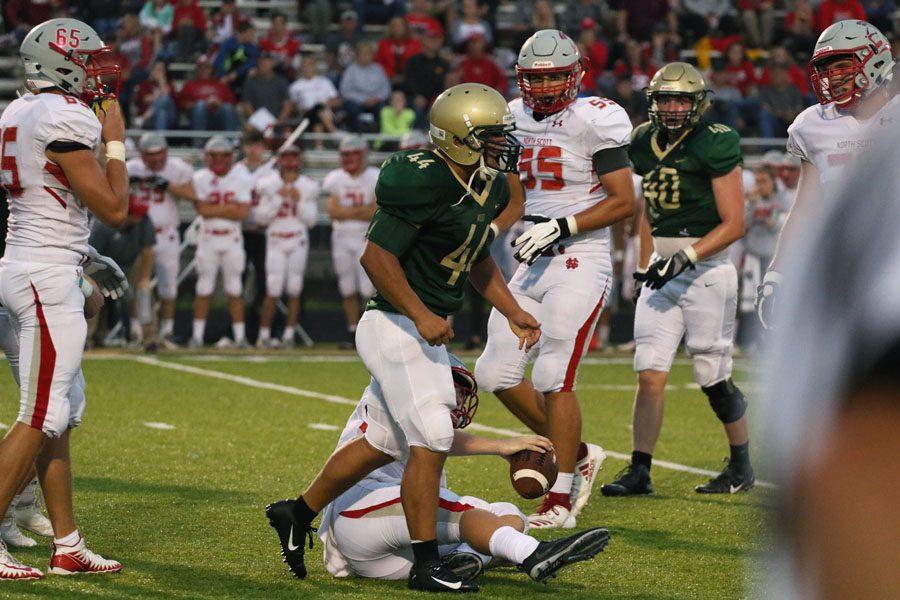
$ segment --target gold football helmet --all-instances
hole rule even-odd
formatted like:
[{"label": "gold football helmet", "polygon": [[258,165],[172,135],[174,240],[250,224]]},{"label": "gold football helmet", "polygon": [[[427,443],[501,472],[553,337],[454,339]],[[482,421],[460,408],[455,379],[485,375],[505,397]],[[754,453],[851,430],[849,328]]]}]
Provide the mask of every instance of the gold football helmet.
[{"label": "gold football helmet", "polygon": [[[706,82],[702,74],[692,65],[682,62],[674,62],[665,65],[654,75],[646,91],[649,104],[648,114],[653,125],[657,128],[676,134],[696,125],[702,116],[711,107]],[[664,95],[691,99],[691,107],[688,111],[660,110],[658,102]]]},{"label": "gold football helmet", "polygon": [[481,173],[488,178],[499,172],[512,172],[516,170],[521,146],[511,134],[515,127],[515,119],[502,95],[494,89],[481,84],[466,83],[452,87],[445,91],[434,101],[429,114],[431,141],[438,150],[455,163],[468,166],[481,162]]}]

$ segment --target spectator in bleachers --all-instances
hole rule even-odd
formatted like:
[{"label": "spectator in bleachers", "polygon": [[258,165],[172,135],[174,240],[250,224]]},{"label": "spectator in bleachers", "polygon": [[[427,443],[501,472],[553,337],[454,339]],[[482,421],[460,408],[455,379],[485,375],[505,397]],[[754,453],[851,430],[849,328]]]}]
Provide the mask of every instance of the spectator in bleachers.
[{"label": "spectator in bleachers", "polygon": [[440,21],[434,17],[432,0],[411,0],[409,11],[404,17],[409,27],[411,35],[422,41],[428,35],[443,34],[443,27]]},{"label": "spectator in bleachers", "polygon": [[585,74],[582,80],[581,91],[584,95],[594,95],[599,88],[598,79],[606,69],[609,53],[609,49],[605,40],[598,37],[599,24],[591,17],[584,17],[579,25],[580,32],[577,38],[579,49],[582,54]]},{"label": "spectator in bleachers", "polygon": [[896,10],[895,0],[862,0],[863,6],[867,15],[867,21],[890,37],[889,32],[893,31],[894,14]]},{"label": "spectator in bleachers", "polygon": [[213,63],[215,74],[226,84],[238,89],[242,86],[244,81],[251,70],[255,68],[260,53],[259,46],[255,43],[256,33],[254,27],[251,22],[242,22],[236,28],[235,35],[229,38],[220,46]]},{"label": "spectator in bleachers", "polygon": [[681,39],[677,32],[670,31],[666,23],[661,22],[656,24],[651,35],[649,53],[650,59],[654,64],[661,65],[680,60]]},{"label": "spectator in bleachers", "polygon": [[646,94],[641,90],[636,90],[633,84],[630,76],[627,74],[616,79],[613,90],[609,95],[609,98],[625,109],[631,120],[634,125],[640,124],[648,119]]},{"label": "spectator in bleachers", "polygon": [[[787,48],[782,46],[776,46],[770,50],[769,59],[770,65],[783,65],[787,70],[789,79],[804,99],[805,104],[811,104],[816,102],[810,91],[808,76],[807,72],[797,65]],[[764,69],[758,80],[759,85],[765,85],[769,84],[771,79],[770,69],[767,65]]]},{"label": "spectator in bleachers", "polygon": [[307,32],[308,40],[314,43],[319,44],[324,43],[327,36],[329,27],[333,20],[333,10],[332,3],[328,0],[308,0],[300,3],[303,10],[303,14],[307,24]]},{"label": "spectator in bleachers", "polygon": [[122,17],[120,26],[116,35],[119,51],[128,58],[134,71],[140,74],[141,80],[145,77],[154,58],[159,49],[161,38],[152,33],[142,29],[137,14],[127,14]]},{"label": "spectator in bleachers", "polygon": [[486,41],[480,34],[475,33],[470,36],[466,44],[466,53],[458,63],[459,83],[479,83],[495,89],[505,96],[508,88],[508,84],[506,75],[493,58],[485,52]]},{"label": "spectator in bleachers", "polygon": [[740,11],[743,24],[751,47],[760,48],[767,48],[771,46],[775,30],[775,13],[773,0],[738,0],[737,6]]},{"label": "spectator in bleachers", "polygon": [[236,0],[223,0],[220,8],[212,15],[209,29],[212,43],[216,45],[225,43],[230,38],[236,35],[239,26],[243,23],[249,23],[250,19],[248,15],[239,10],[236,5]]},{"label": "spectator in bleachers", "polygon": [[339,88],[340,94],[344,101],[344,106],[348,113],[349,123],[354,130],[373,130],[377,128],[376,118],[381,107],[387,100],[391,92],[390,82],[382,67],[373,61],[374,52],[371,44],[367,42],[359,42],[356,47],[356,59],[346,69],[342,75]]},{"label": "spectator in bleachers", "polygon": [[760,86],[759,93],[759,99],[760,103],[758,121],[760,137],[768,138],[786,136],[787,128],[804,107],[804,98],[791,81],[787,64],[773,63],[769,69],[771,82],[767,85]]},{"label": "spectator in bleachers", "polygon": [[713,31],[731,31],[737,29],[731,15],[732,9],[731,0],[681,0],[681,9],[678,15],[679,29],[685,39],[685,45],[690,46]]},{"label": "spectator in bleachers", "polygon": [[317,74],[317,63],[314,55],[305,55],[301,60],[300,75],[298,79],[291,84],[288,90],[290,104],[286,112],[281,115],[280,120],[284,121],[295,111],[302,117],[310,119],[310,130],[315,133],[327,132],[332,133],[336,132],[335,112],[341,108],[342,100],[331,80],[326,77]]},{"label": "spectator in bleachers", "polygon": [[602,3],[597,0],[577,0],[569,3],[564,14],[565,21],[564,22],[565,31],[575,38],[584,28],[585,19],[591,19],[597,24],[601,23],[604,17]]},{"label": "spectator in bleachers", "polygon": [[104,40],[111,35],[117,28],[119,19],[122,15],[123,3],[118,0],[86,0],[82,2],[78,15],[83,21],[89,23]]},{"label": "spectator in bleachers", "polygon": [[206,49],[205,35],[207,26],[205,13],[196,0],[179,0],[174,10],[171,35],[172,41],[167,52],[167,56],[181,62],[193,62],[198,55]]},{"label": "spectator in bleachers", "polygon": [[352,5],[359,17],[360,23],[367,24],[385,24],[391,19],[395,17],[402,17],[405,12],[405,0],[353,0]]},{"label": "spectator in bleachers", "polygon": [[64,0],[49,0],[42,2],[35,2],[31,0],[4,0],[3,5],[3,16],[6,22],[6,26],[12,35],[9,39],[9,45],[14,44],[18,46],[30,30],[36,25],[50,19],[59,11],[65,9],[66,4]]},{"label": "spectator in bleachers", "polygon": [[406,20],[401,17],[395,17],[388,22],[387,36],[379,41],[374,60],[381,65],[389,79],[396,84],[402,82],[405,66],[410,57],[420,52],[422,47],[418,39],[411,37]]},{"label": "spectator in bleachers", "polygon": [[670,8],[668,0],[610,0],[611,6],[617,10],[617,18],[619,33],[619,41],[624,41],[625,36],[640,40],[649,40],[657,22],[665,22],[671,31],[677,30],[675,14]]},{"label": "spectator in bleachers", "polygon": [[650,80],[657,70],[657,66],[651,62],[648,51],[640,43],[633,39],[628,39],[625,43],[625,49],[624,56],[613,66],[613,73],[616,78],[629,77],[635,90],[640,91],[648,86]]},{"label": "spectator in bleachers", "polygon": [[172,30],[174,22],[175,7],[166,0],[147,0],[144,4],[139,15],[139,22],[141,26],[150,31],[159,32],[163,35],[169,34]]},{"label": "spectator in bleachers", "polygon": [[493,41],[490,25],[482,19],[482,12],[478,0],[461,0],[460,5],[461,16],[454,24],[452,30],[452,45],[459,51],[464,51],[468,40],[474,35],[480,35],[485,42],[485,46],[490,46]]},{"label": "spectator in bleachers", "polygon": [[246,119],[258,110],[263,108],[269,111],[273,117],[282,121],[282,116],[289,113],[289,99],[288,92],[289,84],[286,78],[275,70],[277,61],[268,51],[260,54],[256,69],[245,79],[242,90],[240,107]]},{"label": "spectator in bleachers", "polygon": [[534,5],[531,22],[533,30],[550,29],[558,29],[553,6],[548,0],[537,0]]},{"label": "spectator in bleachers", "polygon": [[[185,83],[178,97],[178,103],[181,109],[189,115],[191,128],[195,130],[208,130],[235,131],[240,127],[236,110],[236,98],[230,87],[214,76],[212,66],[208,58],[204,56],[198,60],[194,78]],[[199,139],[194,142],[198,147],[202,147],[204,140]]]},{"label": "spectator in bleachers", "polygon": [[722,123],[736,129],[740,129],[738,109],[738,104],[742,99],[741,92],[732,82],[732,78],[724,69],[723,61],[718,59],[713,62],[713,67],[708,78],[708,82],[711,92],[712,104],[709,112],[711,121]]},{"label": "spectator in bleachers", "polygon": [[151,68],[148,78],[138,85],[133,96],[134,127],[161,130],[173,129],[177,123],[177,109],[173,98],[174,92],[168,80],[166,65],[163,61],[156,61]]},{"label": "spectator in bleachers", "polygon": [[848,19],[867,20],[867,15],[865,10],[859,0],[822,0],[819,4],[816,13],[816,28],[819,33],[832,24],[839,21]]},{"label": "spectator in bleachers", "polygon": [[300,42],[288,28],[286,14],[274,10],[270,15],[272,20],[271,26],[266,35],[259,40],[260,51],[269,53],[276,59],[276,69],[288,78],[292,78],[295,73],[295,61],[301,46]]},{"label": "spectator in bleachers", "polygon": [[336,84],[340,81],[340,77],[343,72],[354,61],[356,45],[362,40],[358,27],[358,16],[356,12],[351,10],[345,10],[340,14],[339,30],[328,34],[325,43],[326,61],[330,78]]},{"label": "spectator in bleachers", "polygon": [[435,31],[429,31],[422,40],[423,47],[420,53],[410,57],[405,69],[405,88],[412,99],[412,105],[417,114],[417,126],[424,129],[427,119],[427,110],[434,98],[447,87],[446,79],[450,69],[450,64],[440,53],[444,39],[442,33]]},{"label": "spectator in bleachers", "polygon": [[724,70],[728,75],[731,84],[739,90],[743,98],[748,98],[754,94],[757,78],[755,69],[752,63],[746,57],[744,46],[739,43],[733,43],[728,47],[725,57],[726,62]]},{"label": "spectator in bleachers", "polygon": [[818,37],[815,26],[815,14],[810,0],[794,0],[793,10],[787,13],[784,20],[785,35],[787,43],[794,55],[798,57],[808,57]]},{"label": "spectator in bleachers", "polygon": [[416,117],[415,113],[412,109],[408,107],[406,95],[402,90],[396,89],[391,94],[389,104],[381,109],[380,116],[380,132],[385,135],[396,136],[402,136],[410,131],[413,127]]}]

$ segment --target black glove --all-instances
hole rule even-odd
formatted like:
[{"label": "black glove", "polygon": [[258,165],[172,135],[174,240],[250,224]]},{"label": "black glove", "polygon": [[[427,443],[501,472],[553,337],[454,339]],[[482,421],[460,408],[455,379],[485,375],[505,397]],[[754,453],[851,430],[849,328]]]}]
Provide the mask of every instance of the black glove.
[{"label": "black glove", "polygon": [[660,259],[649,266],[646,275],[647,285],[652,289],[660,289],[669,281],[677,276],[688,268],[695,269],[694,261],[688,255],[688,250],[684,249],[667,259]]},{"label": "black glove", "polygon": [[632,300],[634,304],[637,304],[639,298],[641,293],[642,288],[647,280],[647,272],[645,269],[644,271],[638,270],[633,273],[634,285],[632,296]]},{"label": "black glove", "polygon": [[148,178],[146,182],[149,187],[155,190],[160,191],[164,191],[168,188],[169,184],[168,180],[159,175],[154,174]]}]

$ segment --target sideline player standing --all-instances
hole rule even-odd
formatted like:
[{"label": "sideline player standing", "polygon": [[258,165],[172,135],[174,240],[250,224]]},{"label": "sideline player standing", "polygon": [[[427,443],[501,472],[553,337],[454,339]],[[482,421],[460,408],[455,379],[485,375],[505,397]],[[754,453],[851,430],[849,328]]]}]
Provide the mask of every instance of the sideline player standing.
[{"label": "sideline player standing", "polygon": [[650,477],[651,458],[662,426],[665,389],[669,371],[683,336],[693,360],[695,378],[724,426],[731,449],[730,461],[718,477],[695,489],[700,493],[730,493],[749,490],[755,482],[750,462],[745,397],[731,380],[733,340],[737,306],[737,272],[727,253],[728,246],[744,236],[744,202],[742,184],[740,137],[728,126],[700,120],[710,104],[705,80],[696,68],[684,62],[669,63],[655,74],[647,90],[650,120],[635,129],[630,154],[636,172],[642,175],[645,208],[640,227],[640,254],[637,272],[634,367],[638,374],[638,388],[634,402],[632,463],[612,483],[602,486],[604,496],[618,496],[653,493]]},{"label": "sideline player standing", "polygon": [[357,135],[347,135],[341,141],[339,147],[341,167],[330,172],[323,181],[322,187],[329,194],[327,209],[332,221],[332,255],[348,331],[348,339],[341,347],[351,348],[360,314],[360,301],[365,302],[374,295],[375,290],[368,276],[359,262],[366,244],[365,234],[370,220],[375,211],[375,186],[378,179],[379,170],[366,164],[368,147],[364,139]]},{"label": "sideline player standing", "polygon": [[393,460],[383,436],[402,439],[410,454],[401,486],[402,503],[413,545],[414,563],[409,576],[409,588],[434,591],[471,591],[478,587],[461,581],[441,564],[435,536],[441,471],[454,437],[451,413],[457,402],[446,345],[455,335],[446,317],[460,310],[467,280],[506,316],[521,348],[530,349],[540,338],[540,324],[516,302],[489,253],[493,221],[506,206],[511,194],[505,174],[515,170],[520,147],[510,133],[515,127],[514,118],[501,94],[481,84],[463,84],[448,89],[435,100],[430,112],[430,135],[436,149],[397,152],[383,165],[376,190],[378,209],[372,219],[362,262],[379,292],[370,302],[357,330],[358,352],[372,376],[374,393],[370,413],[379,413],[384,426],[367,428],[366,435],[335,452],[311,486],[298,499],[275,503],[266,510],[271,523],[278,533],[286,561],[297,577],[305,577],[303,538],[311,534],[311,522],[320,510],[371,471]]},{"label": "sideline player standing", "polygon": [[180,217],[177,203],[179,199],[195,202],[196,198],[192,182],[193,170],[183,159],[168,156],[166,139],[157,132],[149,132],[142,135],[138,143],[139,157],[129,160],[126,165],[132,187],[132,193],[140,195],[142,201],[149,205],[149,215],[155,229],[156,239],[153,251],[157,294],[160,300],[160,318],[159,337],[162,342],[170,347],[175,345],[173,336],[177,279],[180,268],[181,241],[179,233]]},{"label": "sideline player standing", "polygon": [[793,206],[784,225],[775,254],[759,289],[757,311],[763,326],[768,328],[778,289],[781,283],[779,249],[785,236],[789,236],[795,219],[803,220],[803,212],[810,210],[822,196],[822,190],[842,181],[854,156],[869,149],[876,132],[890,122],[890,118],[877,118],[887,104],[896,102],[894,92],[888,84],[893,78],[894,61],[890,44],[885,36],[871,24],[856,20],[844,20],[831,25],[818,38],[809,65],[812,86],[819,103],[808,108],[798,115],[788,130],[787,152],[801,160],[800,177]]},{"label": "sideline player standing", "polygon": [[[92,27],[71,18],[52,19],[32,28],[19,49],[25,65],[27,94],[13,101],[0,116],[2,183],[11,199],[6,252],[0,264],[0,300],[18,326],[20,353],[20,408],[17,420],[0,445],[0,514],[4,514],[32,468],[36,465],[54,532],[49,572],[57,574],[116,572],[123,565],[103,558],[87,549],[75,521],[72,504],[72,478],[69,446],[71,429],[81,422],[85,397],[71,394],[79,375],[86,335],[85,296],[80,288],[81,264],[90,269],[88,211],[112,227],[122,224],[128,212],[128,178],[125,166],[124,125],[117,101],[103,98],[118,92],[119,66],[100,66],[108,50]],[[44,575],[38,570],[19,563],[0,545],[0,579],[34,579]],[[81,98],[104,101],[99,119]],[[106,146],[106,170],[96,158],[102,141]]]},{"label": "sideline player standing", "polygon": [[[193,348],[202,347],[211,294],[214,290],[218,271],[222,271],[223,287],[228,298],[235,345],[240,348],[247,347],[245,329],[241,279],[246,257],[242,239],[241,223],[249,214],[252,183],[234,165],[234,151],[231,142],[221,136],[214,136],[205,144],[204,151],[207,167],[194,174],[193,181],[197,196],[196,211],[202,218],[196,251],[197,277],[194,313],[193,334],[189,345]],[[227,348],[231,344],[226,337],[219,340],[219,346]]]},{"label": "sideline player standing", "polygon": [[[541,30],[524,43],[516,65],[522,97],[509,103],[516,122],[515,136],[524,146],[518,169],[525,189],[525,219],[536,223],[515,241],[517,258],[521,263],[508,286],[520,304],[542,322],[542,343],[526,356],[514,352],[517,341],[509,331],[502,314],[494,309],[489,317],[487,345],[476,366],[476,375],[483,389],[494,392],[509,409],[531,429],[552,439],[558,457],[560,474],[539,509],[529,517],[531,528],[575,528],[575,518],[588,500],[596,474],[605,456],[599,447],[581,442],[581,414],[575,391],[577,369],[611,288],[613,271],[610,226],[634,214],[634,193],[627,149],[632,128],[627,112],[610,100],[591,97],[576,98],[583,72],[578,48],[568,36],[558,30]],[[526,365],[535,361],[530,380],[525,377]]]},{"label": "sideline player standing", "polygon": [[[294,327],[297,321],[301,294],[309,251],[309,228],[315,226],[318,210],[319,184],[301,173],[302,155],[299,147],[292,145],[280,150],[277,157],[277,172],[259,181],[256,190],[259,196],[259,206],[256,211],[258,222],[270,221],[266,229],[266,295],[261,312],[259,337],[256,344],[259,348],[284,346],[289,347],[293,345]],[[274,316],[277,301],[285,291],[288,297],[288,303],[285,327],[280,344],[271,340],[271,323]]]}]

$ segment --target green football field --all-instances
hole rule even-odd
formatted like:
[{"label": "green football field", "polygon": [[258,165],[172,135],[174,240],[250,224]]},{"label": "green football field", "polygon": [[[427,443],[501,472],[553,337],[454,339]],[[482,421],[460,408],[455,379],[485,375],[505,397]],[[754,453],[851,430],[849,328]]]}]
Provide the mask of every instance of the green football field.
[{"label": "green football field", "polygon": [[[311,575],[302,582],[291,577],[281,562],[277,540],[262,511],[269,501],[297,495],[329,455],[344,424],[369,376],[352,354],[316,353],[253,357],[190,355],[91,355],[84,362],[89,402],[84,424],[73,436],[76,514],[91,548],[125,564],[121,575],[74,578],[49,577],[37,582],[3,584],[0,598],[358,598],[414,596],[403,583],[331,578],[322,568],[320,543],[307,557]],[[692,487],[707,478],[695,469],[719,470],[728,449],[721,429],[701,392],[693,385],[690,365],[680,360],[673,371],[663,432],[655,457],[672,465],[654,464],[654,497],[605,499],[597,491],[579,519],[579,527],[605,525],[613,534],[609,547],[593,561],[565,569],[548,586],[538,585],[513,569],[499,569],[481,577],[482,596],[523,599],[526,595],[567,598],[736,598],[748,596],[747,567],[764,550],[764,509],[772,494],[764,486],[732,497],[699,496]],[[630,451],[630,420],[634,378],[629,359],[591,355],[580,371],[579,394],[583,406],[585,438],[613,452],[600,474],[599,483],[609,481],[625,464],[621,457]],[[495,457],[449,459],[447,480],[455,491],[495,501],[514,501],[527,513],[536,504],[517,498],[509,483],[507,462]],[[491,394],[484,392],[472,431],[491,435],[522,428]],[[10,424],[15,419],[16,391],[9,373],[1,373],[0,388],[4,396],[0,422]],[[35,549],[14,552],[26,564],[46,570],[49,554],[47,539]]]}]

